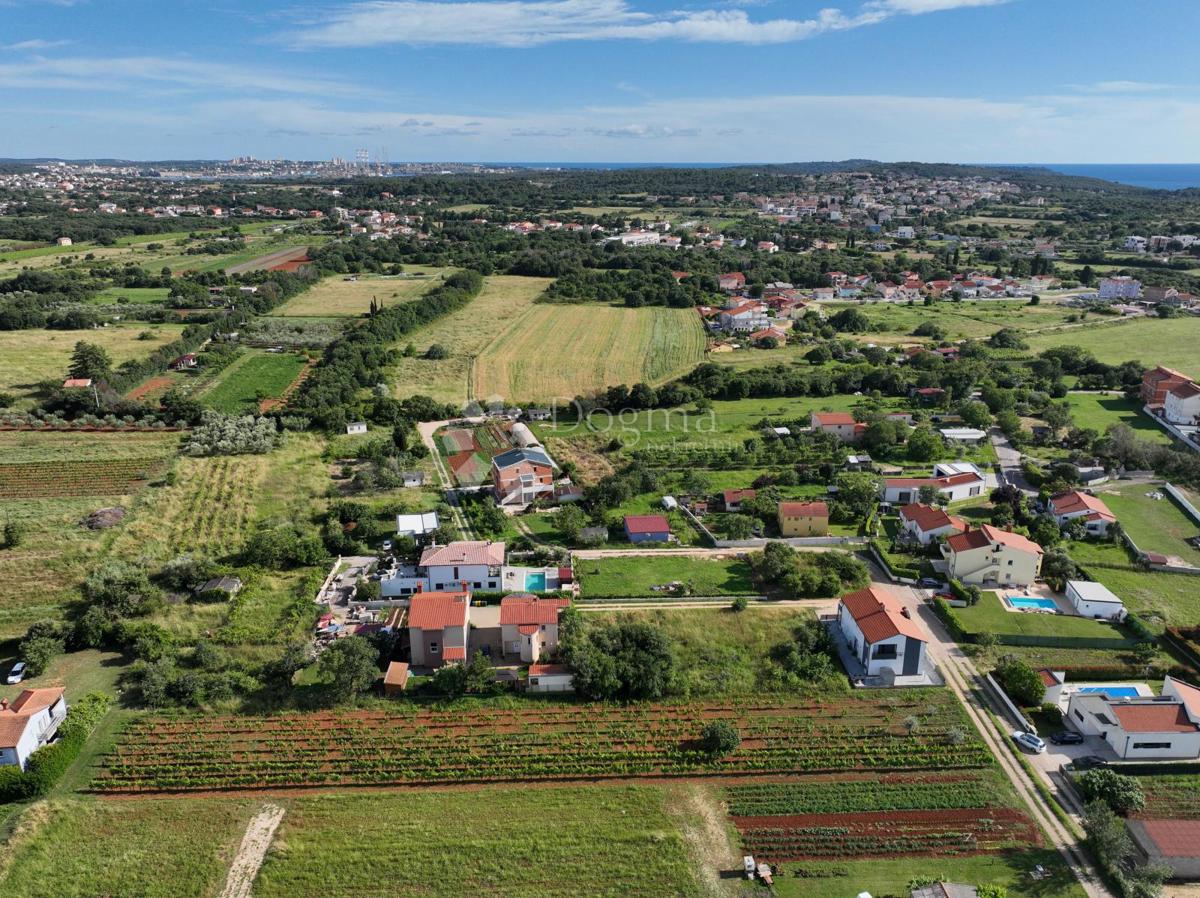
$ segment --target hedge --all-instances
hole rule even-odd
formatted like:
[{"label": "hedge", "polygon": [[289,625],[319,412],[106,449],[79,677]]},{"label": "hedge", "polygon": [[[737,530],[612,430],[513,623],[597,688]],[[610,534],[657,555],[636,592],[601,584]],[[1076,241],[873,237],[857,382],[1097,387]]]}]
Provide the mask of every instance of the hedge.
[{"label": "hedge", "polygon": [[14,765],[0,769],[0,801],[15,801],[39,797],[47,793],[62,777],[75,760],[100,721],[108,713],[111,698],[103,693],[91,693],[70,708],[66,717],[59,726],[56,741],[30,754],[24,772]]},{"label": "hedge", "polygon": [[968,635],[964,630],[958,616],[946,600],[935,596],[933,603],[933,610],[945,625],[957,642],[974,642],[974,637]]}]

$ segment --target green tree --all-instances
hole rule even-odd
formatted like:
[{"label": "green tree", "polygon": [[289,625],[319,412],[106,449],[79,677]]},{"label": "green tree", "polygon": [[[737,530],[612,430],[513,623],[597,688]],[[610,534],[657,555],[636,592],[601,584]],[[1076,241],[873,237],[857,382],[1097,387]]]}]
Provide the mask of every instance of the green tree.
[{"label": "green tree", "polygon": [[909,435],[907,447],[907,455],[909,459],[916,461],[933,461],[941,457],[945,452],[945,446],[940,436],[928,427],[919,427]]},{"label": "green tree", "polygon": [[593,699],[643,700],[660,698],[669,691],[674,675],[674,659],[670,641],[663,631],[648,623],[624,620],[586,628],[582,639],[571,641],[566,659],[573,672],[575,690],[582,696]]},{"label": "green tree", "polygon": [[318,666],[320,674],[331,681],[333,691],[340,700],[346,700],[371,687],[379,675],[379,653],[372,644],[362,637],[353,636],[336,641],[321,654]]},{"label": "green tree", "polygon": [[74,378],[100,380],[107,378],[111,371],[112,365],[111,358],[105,349],[99,345],[79,340],[75,345],[68,370],[70,377]]},{"label": "green tree", "polygon": [[1145,804],[1145,796],[1139,781],[1134,777],[1122,774],[1111,769],[1101,768],[1084,772],[1076,778],[1076,783],[1086,801],[1102,801],[1116,813],[1124,816],[1142,809]]},{"label": "green tree", "polygon": [[24,523],[10,518],[5,521],[3,529],[4,544],[6,548],[13,549],[19,547],[23,541],[25,533]]},{"label": "green tree", "polygon": [[736,727],[727,720],[716,720],[707,724],[702,731],[700,742],[706,752],[714,758],[725,757],[737,749],[741,742],[740,735]]},{"label": "green tree", "polygon": [[562,506],[557,513],[555,519],[556,528],[566,541],[573,544],[579,540],[580,532],[587,526],[587,517],[581,508],[574,504],[568,504]]},{"label": "green tree", "polygon": [[1022,707],[1039,707],[1045,694],[1045,687],[1038,672],[1025,661],[1014,656],[1003,657],[995,671],[996,678],[1012,700]]}]

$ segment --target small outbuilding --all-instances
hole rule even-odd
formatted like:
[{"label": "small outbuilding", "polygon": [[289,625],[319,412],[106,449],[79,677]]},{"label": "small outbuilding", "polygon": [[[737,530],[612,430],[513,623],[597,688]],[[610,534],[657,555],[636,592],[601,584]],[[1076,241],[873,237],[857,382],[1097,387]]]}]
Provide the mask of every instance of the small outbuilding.
[{"label": "small outbuilding", "polygon": [[405,690],[409,676],[409,665],[405,662],[392,661],[388,666],[383,682],[384,694],[388,696],[397,695]]},{"label": "small outbuilding", "polygon": [[1122,600],[1101,583],[1088,581],[1072,580],[1066,583],[1066,597],[1078,615],[1085,617],[1121,621],[1125,618],[1127,613]]}]

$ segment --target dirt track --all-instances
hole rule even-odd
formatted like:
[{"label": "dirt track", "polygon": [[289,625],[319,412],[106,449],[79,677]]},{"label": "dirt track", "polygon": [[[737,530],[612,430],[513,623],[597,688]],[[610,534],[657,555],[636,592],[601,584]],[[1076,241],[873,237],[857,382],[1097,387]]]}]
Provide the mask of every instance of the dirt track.
[{"label": "dirt track", "polygon": [[219,898],[250,898],[253,884],[278,827],[284,816],[284,808],[267,803],[249,823],[237,853],[232,861],[225,886]]}]

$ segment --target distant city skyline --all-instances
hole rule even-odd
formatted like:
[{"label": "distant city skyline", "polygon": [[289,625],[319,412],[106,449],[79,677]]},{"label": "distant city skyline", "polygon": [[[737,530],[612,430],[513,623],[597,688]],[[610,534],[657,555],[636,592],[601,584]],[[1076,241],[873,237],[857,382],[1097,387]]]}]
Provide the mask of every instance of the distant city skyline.
[{"label": "distant city skyline", "polygon": [[123,158],[129,160],[352,157],[359,147],[394,161],[738,163],[860,158],[994,164],[1069,163],[1184,163],[1200,142],[1200,86],[1180,77],[1200,13],[1192,0],[1156,0],[1153,16],[1117,0],[706,0],[681,5],[663,0],[380,0],[315,4],[265,0],[248,11],[185,0],[168,5],[140,0],[0,0],[0,157]]}]

